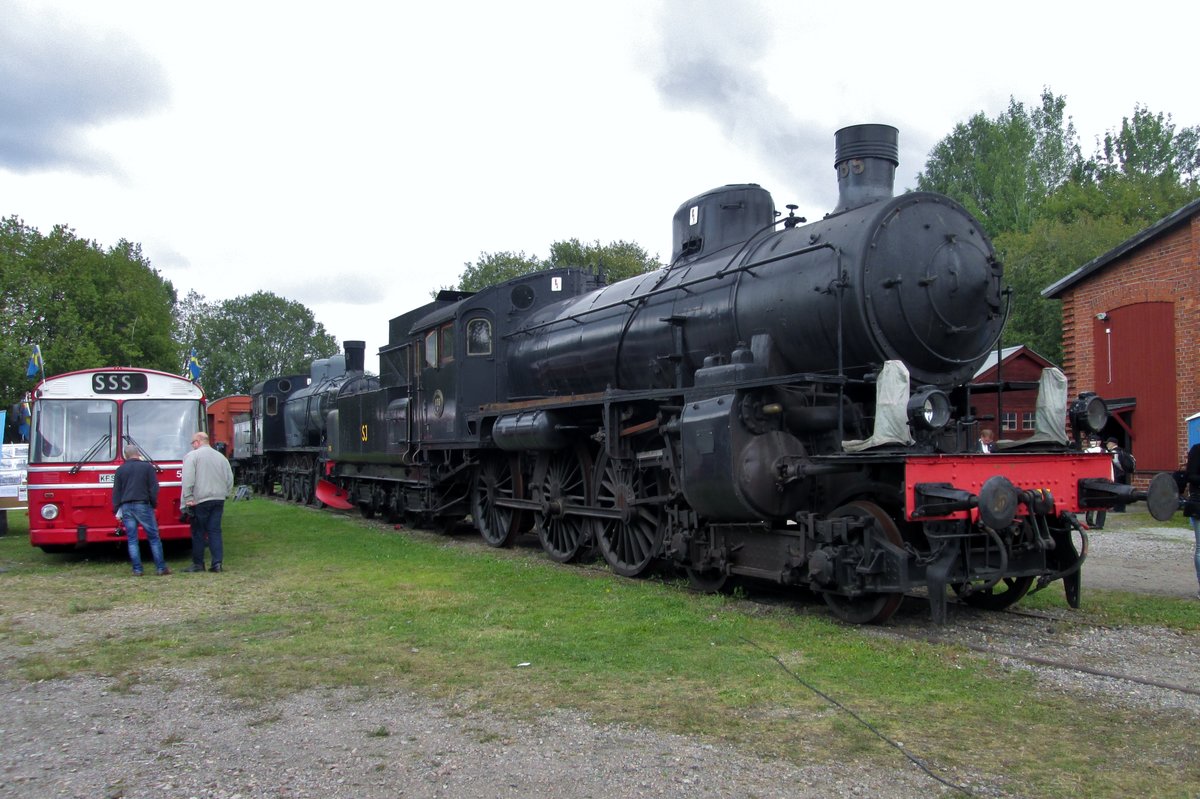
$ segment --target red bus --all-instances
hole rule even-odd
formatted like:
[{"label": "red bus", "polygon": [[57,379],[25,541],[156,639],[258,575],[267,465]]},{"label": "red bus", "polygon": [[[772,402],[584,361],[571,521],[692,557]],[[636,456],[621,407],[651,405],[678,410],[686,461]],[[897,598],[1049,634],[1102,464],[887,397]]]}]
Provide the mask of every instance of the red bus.
[{"label": "red bus", "polygon": [[60,552],[95,543],[120,543],[125,533],[118,530],[111,503],[115,470],[123,461],[123,446],[132,442],[157,469],[160,488],[156,514],[162,540],[190,539],[190,526],[180,519],[182,461],[194,433],[205,429],[205,399],[202,389],[186,378],[154,370],[114,367],[72,372],[44,379],[32,391],[32,415],[28,467],[28,507],[31,544],[49,552]]}]

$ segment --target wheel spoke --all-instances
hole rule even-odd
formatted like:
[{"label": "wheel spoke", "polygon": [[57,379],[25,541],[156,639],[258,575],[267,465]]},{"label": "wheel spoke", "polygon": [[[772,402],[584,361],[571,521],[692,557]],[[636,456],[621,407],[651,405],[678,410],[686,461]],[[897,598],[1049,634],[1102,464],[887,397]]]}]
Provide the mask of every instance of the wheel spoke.
[{"label": "wheel spoke", "polygon": [[511,545],[520,529],[522,512],[496,505],[499,498],[516,498],[522,493],[520,475],[516,459],[502,454],[484,456],[477,468],[471,491],[471,511],[477,529],[488,544],[495,547],[505,547]]},{"label": "wheel spoke", "polygon": [[535,513],[535,525],[543,548],[552,559],[558,562],[568,562],[577,558],[590,543],[589,528],[584,518],[567,513],[567,506],[586,506],[589,501],[587,476],[591,471],[589,454],[586,448],[581,445],[571,450],[547,455],[536,471],[543,475],[535,491],[535,498],[544,508]]},{"label": "wheel spoke", "polygon": [[601,508],[621,510],[626,518],[599,520],[593,523],[598,546],[612,569],[623,576],[637,576],[645,572],[658,554],[661,543],[658,538],[662,510],[660,506],[646,502],[647,498],[658,496],[656,481],[626,462],[615,460],[604,455],[597,466],[595,481],[595,502]]}]

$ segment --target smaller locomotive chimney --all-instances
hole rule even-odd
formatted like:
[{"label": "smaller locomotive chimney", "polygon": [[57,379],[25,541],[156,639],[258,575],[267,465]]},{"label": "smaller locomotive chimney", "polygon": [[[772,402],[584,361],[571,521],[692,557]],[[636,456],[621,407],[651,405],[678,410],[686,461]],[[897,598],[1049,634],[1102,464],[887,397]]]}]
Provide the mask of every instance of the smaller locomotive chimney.
[{"label": "smaller locomotive chimney", "polygon": [[357,340],[352,341],[345,341],[344,345],[346,368],[347,373],[364,372],[365,362],[365,341]]},{"label": "smaller locomotive chimney", "polygon": [[834,214],[893,197],[895,171],[898,161],[898,131],[895,127],[879,124],[864,124],[842,128],[835,133],[835,169],[838,175],[839,201]]}]

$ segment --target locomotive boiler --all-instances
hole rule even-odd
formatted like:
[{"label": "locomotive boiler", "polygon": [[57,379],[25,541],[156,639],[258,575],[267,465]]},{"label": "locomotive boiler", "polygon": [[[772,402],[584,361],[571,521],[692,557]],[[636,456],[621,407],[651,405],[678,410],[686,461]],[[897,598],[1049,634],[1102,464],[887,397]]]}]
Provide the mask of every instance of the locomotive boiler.
[{"label": "locomotive boiler", "polygon": [[726,186],[689,200],[674,214],[672,268],[546,308],[521,329],[510,354],[510,372],[524,377],[516,391],[530,396],[591,392],[607,388],[660,389],[685,385],[707,357],[723,358],[759,339],[759,354],[774,361],[768,368],[775,373],[821,372],[861,376],[888,360],[904,361],[914,381],[948,387],[965,381],[990,352],[1002,328],[1001,268],[981,227],[957,203],[941,195],[917,192],[891,198],[897,149],[895,128],[875,125],[841,131],[838,141],[839,208],[814,225],[792,216],[775,233],[776,212],[769,192],[755,185]]},{"label": "locomotive boiler", "polygon": [[316,501],[314,490],[325,469],[327,445],[326,418],[334,411],[339,393],[369,391],[379,386],[376,378],[364,372],[365,341],[346,341],[345,353],[313,361],[309,373],[268,378],[255,385],[249,395],[249,413],[241,415],[232,428],[234,443],[231,460],[239,481],[252,486],[261,493],[272,494],[277,484],[283,498],[307,504]]},{"label": "locomotive boiler", "polygon": [[376,389],[339,392],[329,428],[327,498],[364,511],[441,524],[468,517],[490,545],[505,546],[525,531],[535,532],[550,558],[565,562],[597,549],[616,574],[634,577],[662,564],[678,566],[698,589],[717,590],[733,575],[815,590],[847,622],[883,622],[911,590],[926,589],[933,619],[944,620],[949,589],[978,606],[1004,608],[1032,589],[1062,579],[1070,604],[1077,604],[1086,538],[1079,511],[1141,498],[1162,515],[1174,510],[1174,486],[1158,480],[1146,494],[1112,482],[1108,459],[1080,451],[1077,436],[1104,425],[1104,402],[1089,394],[1070,402],[1062,372],[1047,370],[1041,381],[1035,436],[984,455],[970,451],[980,420],[973,415],[969,379],[997,343],[1005,317],[1002,267],[980,225],[950,198],[922,191],[893,197],[898,132],[881,124],[839,130],[834,141],[839,205],[818,222],[778,214],[769,193],[753,183],[721,187],[685,202],[674,215],[672,261],[667,268],[610,285],[586,268],[536,272],[472,294],[444,291],[434,302],[393,319]]}]

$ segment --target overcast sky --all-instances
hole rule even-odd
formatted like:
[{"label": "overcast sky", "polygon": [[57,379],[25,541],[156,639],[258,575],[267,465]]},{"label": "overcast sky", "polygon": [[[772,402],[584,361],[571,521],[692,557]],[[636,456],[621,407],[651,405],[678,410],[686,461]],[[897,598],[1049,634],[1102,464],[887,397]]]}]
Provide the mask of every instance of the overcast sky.
[{"label": "overcast sky", "polygon": [[45,233],[60,222],[104,246],[134,240],[183,297],[192,288],[214,301],[265,289],[305,304],[338,340],[366,339],[369,369],[387,338],[387,320],[428,301],[431,291],[455,283],[465,264],[485,252],[514,251],[544,257],[555,240],[632,241],[668,260],[673,212],[686,199],[725,183],[756,182],[771,191],[778,209],[795,202],[801,215],[817,219],[834,205],[833,134],[840,126],[868,122],[892,124],[901,130],[897,191],[910,187],[934,144],[977,111],[995,118],[1012,98],[1035,106],[1044,86],[1065,97],[1086,154],[1139,103],[1185,127],[1200,124],[1194,57],[1200,12],[1183,3],[841,3],[643,0],[433,3],[213,1],[189,5],[154,0],[0,0],[0,216],[14,215]]}]

